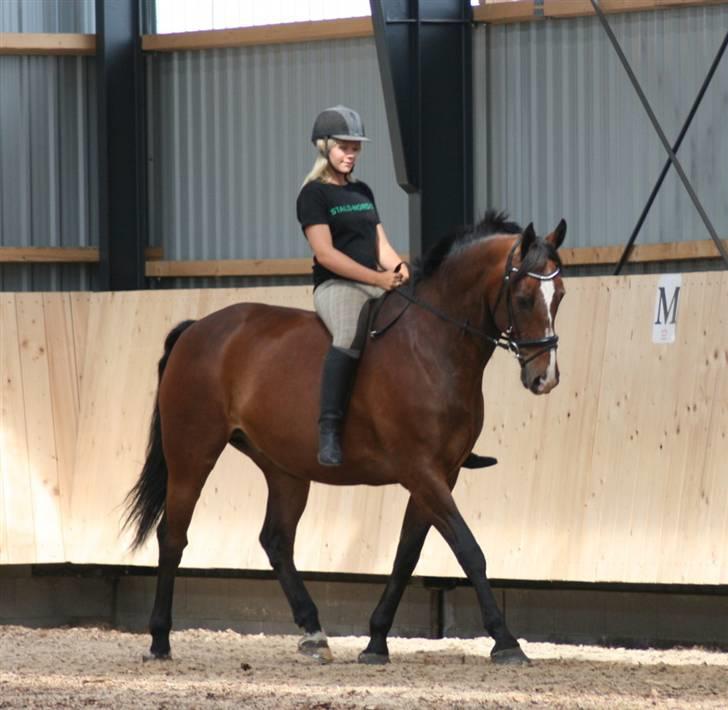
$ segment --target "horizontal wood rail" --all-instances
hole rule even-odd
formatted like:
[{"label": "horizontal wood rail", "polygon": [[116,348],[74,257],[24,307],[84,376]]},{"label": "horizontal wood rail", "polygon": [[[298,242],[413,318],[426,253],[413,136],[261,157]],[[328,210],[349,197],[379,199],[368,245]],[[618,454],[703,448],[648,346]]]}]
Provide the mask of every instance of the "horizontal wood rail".
[{"label": "horizontal wood rail", "polygon": [[100,260],[98,247],[0,247],[0,263],[96,263]]},{"label": "horizontal wood rail", "polygon": [[[629,258],[629,263],[638,263],[672,261],[680,261],[696,259],[719,259],[720,255],[712,239],[691,241],[638,245],[633,248]],[[621,244],[616,246],[576,248],[561,248],[560,253],[564,264],[569,266],[615,264],[620,258],[624,248]],[[723,240],[723,244],[728,248],[728,240]]]},{"label": "horizontal wood rail", "polygon": [[[98,247],[0,247],[0,263],[98,263],[100,259],[100,251]],[[146,247],[145,252],[145,260],[152,261],[162,259],[163,251],[161,247]]]},{"label": "horizontal wood rail", "polygon": [[[295,258],[297,259],[215,260],[150,261],[146,264],[145,275],[151,278],[188,277],[278,276],[306,276],[311,274],[311,258]],[[695,259],[716,259],[721,257],[711,239],[681,242],[641,245],[634,247],[629,262],[637,263],[690,260]],[[616,264],[622,254],[623,245],[601,247],[562,248],[560,252],[565,265],[572,266]],[[728,249],[728,239],[723,242]]]},{"label": "horizontal wood rail", "polygon": [[96,36],[91,34],[44,33],[0,33],[0,55],[94,55],[96,51]]},{"label": "horizontal wood rail", "polygon": [[[512,2],[493,2],[474,8],[474,18],[476,22],[502,23],[538,20],[546,18],[563,18],[595,15],[590,0],[545,0],[540,4],[532,0],[517,0]],[[647,11],[681,7],[727,4],[728,0],[601,0],[600,5],[605,13],[617,13]]]},{"label": "horizontal wood rail", "polygon": [[161,261],[147,263],[145,272],[147,277],[163,278],[168,277],[212,277],[235,276],[270,276],[311,275],[312,263],[311,258],[295,258],[293,259],[267,259],[249,260],[245,259],[213,260]]},{"label": "horizontal wood rail", "polygon": [[[164,260],[162,247],[148,247],[145,251],[146,264],[145,275],[151,278],[196,277],[267,276],[310,276],[312,263],[310,258],[267,259],[181,260]],[[98,247],[0,247],[0,263],[99,263],[100,253]],[[641,245],[634,247],[629,262],[638,263],[700,259],[716,259],[721,257],[711,239],[679,242]],[[613,246],[568,248],[561,249],[562,258],[566,266],[613,264],[617,262],[623,250],[622,244]],[[728,240],[723,240],[724,245],[728,248]]]},{"label": "horizontal wood rail", "polygon": [[357,38],[371,36],[373,32],[370,16],[346,19],[291,23],[230,29],[197,31],[158,35],[144,35],[142,39],[142,48],[147,51],[168,52],[259,45]]}]

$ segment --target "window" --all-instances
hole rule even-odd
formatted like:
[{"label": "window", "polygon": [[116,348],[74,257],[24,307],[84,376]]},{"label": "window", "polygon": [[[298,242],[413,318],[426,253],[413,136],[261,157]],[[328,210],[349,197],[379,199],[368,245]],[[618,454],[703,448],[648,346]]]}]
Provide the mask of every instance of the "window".
[{"label": "window", "polygon": [[[156,31],[161,34],[197,30],[255,26],[295,22],[370,16],[370,0],[168,0],[156,0]],[[472,5],[478,5],[478,0],[471,0]]]}]

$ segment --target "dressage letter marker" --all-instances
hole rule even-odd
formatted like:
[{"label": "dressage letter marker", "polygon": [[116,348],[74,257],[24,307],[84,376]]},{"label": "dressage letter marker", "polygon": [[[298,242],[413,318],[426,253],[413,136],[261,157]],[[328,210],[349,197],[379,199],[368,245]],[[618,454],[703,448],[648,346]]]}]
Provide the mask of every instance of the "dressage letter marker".
[{"label": "dressage letter marker", "polygon": [[667,344],[675,342],[676,324],[678,313],[678,304],[682,280],[680,274],[669,274],[661,276],[659,280],[656,297],[655,315],[653,320],[652,341],[658,344]]}]

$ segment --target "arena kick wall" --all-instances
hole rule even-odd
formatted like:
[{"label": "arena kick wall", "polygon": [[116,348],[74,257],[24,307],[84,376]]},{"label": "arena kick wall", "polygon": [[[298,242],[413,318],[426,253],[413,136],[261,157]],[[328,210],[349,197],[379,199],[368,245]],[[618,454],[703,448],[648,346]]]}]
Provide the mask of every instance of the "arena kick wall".
[{"label": "arena kick wall", "polygon": [[[503,579],[728,584],[728,480],[723,459],[728,435],[728,353],[725,340],[728,273],[683,274],[674,344],[652,344],[658,275],[572,279],[559,316],[561,385],[547,397],[537,398],[521,388],[517,365],[506,353],[496,353],[485,374],[486,422],[476,450],[499,457],[497,468],[463,472],[454,494],[487,556],[490,576]],[[177,322],[246,299],[308,308],[312,298],[308,286],[245,290],[222,289],[118,293],[5,293],[0,296],[0,565],[57,562],[156,565],[154,541],[133,557],[118,530],[122,499],[140,472],[156,385],[156,367],[165,333]],[[333,488],[315,484],[298,532],[296,563],[305,571],[382,574],[390,570],[407,494],[400,488]],[[267,495],[262,475],[248,459],[228,447],[211,476],[195,513],[182,565],[199,568],[269,569],[258,541]],[[452,555],[434,532],[428,539],[416,575],[463,576]]]}]

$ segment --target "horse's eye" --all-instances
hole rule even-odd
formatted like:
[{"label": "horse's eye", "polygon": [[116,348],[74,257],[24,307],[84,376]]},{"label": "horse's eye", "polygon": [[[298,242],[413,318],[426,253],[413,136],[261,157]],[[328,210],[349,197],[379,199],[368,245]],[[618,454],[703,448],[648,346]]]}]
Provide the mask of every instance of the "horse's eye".
[{"label": "horse's eye", "polygon": [[519,309],[528,310],[532,308],[534,304],[534,300],[532,296],[520,295],[516,297],[516,303]]}]

